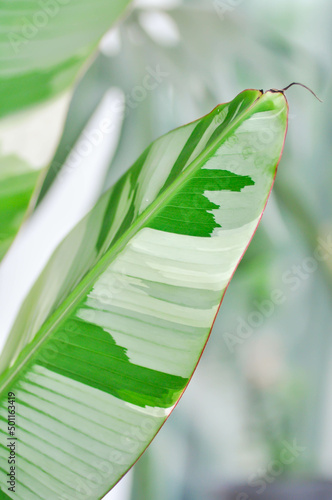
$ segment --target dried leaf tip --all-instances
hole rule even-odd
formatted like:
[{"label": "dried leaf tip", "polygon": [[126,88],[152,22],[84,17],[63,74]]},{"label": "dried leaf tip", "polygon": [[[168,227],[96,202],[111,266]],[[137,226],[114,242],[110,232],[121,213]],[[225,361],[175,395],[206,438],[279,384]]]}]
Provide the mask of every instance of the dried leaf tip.
[{"label": "dried leaf tip", "polygon": [[313,91],[312,89],[311,89],[307,86],[301,83],[297,82],[293,82],[284,88],[279,90],[280,89],[271,89],[268,91],[275,92],[279,92],[283,93],[291,87],[295,85],[301,86],[302,87],[308,90],[315,98],[321,102],[323,102]]}]

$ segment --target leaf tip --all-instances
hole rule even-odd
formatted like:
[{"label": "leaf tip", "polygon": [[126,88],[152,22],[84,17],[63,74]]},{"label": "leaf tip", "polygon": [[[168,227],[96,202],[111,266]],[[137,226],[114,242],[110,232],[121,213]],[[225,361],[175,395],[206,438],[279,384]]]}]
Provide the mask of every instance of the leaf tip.
[{"label": "leaf tip", "polygon": [[280,93],[284,94],[286,90],[295,85],[301,86],[302,87],[308,90],[316,99],[322,103],[324,102],[316,95],[314,91],[307,86],[301,83],[297,82],[292,82],[292,83],[288,85],[282,89],[274,89],[274,88],[267,90],[267,92],[271,92]]}]

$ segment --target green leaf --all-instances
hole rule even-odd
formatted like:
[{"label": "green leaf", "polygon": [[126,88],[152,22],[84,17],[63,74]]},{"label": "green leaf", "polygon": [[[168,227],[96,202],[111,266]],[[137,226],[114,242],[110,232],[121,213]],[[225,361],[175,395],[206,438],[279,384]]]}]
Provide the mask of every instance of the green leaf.
[{"label": "green leaf", "polygon": [[[186,387],[202,353],[227,286],[259,222],[273,183],[286,132],[288,107],[283,93],[248,90],[239,94],[233,101],[219,106],[203,118],[171,132],[151,144],[130,169],[100,200],[57,249],[24,302],[3,351],[1,359],[1,443],[5,442],[7,430],[7,392],[14,391],[17,401],[17,498],[82,499],[99,498],[116,483],[141,454],[164,422]],[[0,480],[5,485],[8,450],[2,445],[0,460]]]},{"label": "green leaf", "polygon": [[3,0],[1,7],[1,19],[2,29],[0,33],[1,54],[0,59],[0,117],[51,98],[66,90],[74,83],[78,73],[86,61],[95,50],[101,37],[119,17],[131,0],[31,0],[23,2],[19,0]]},{"label": "green leaf", "polygon": [[0,260],[12,242],[21,224],[34,192],[38,195],[37,184],[44,179],[45,172],[40,173],[50,162],[60,137],[74,84],[83,70],[84,65],[94,52],[101,37],[110,26],[123,12],[131,0],[82,0],[73,2],[68,0],[31,0],[23,2],[16,0],[5,0],[0,7],[1,21],[0,44],[0,179],[2,184],[0,192]]},{"label": "green leaf", "polygon": [[17,161],[15,157],[8,157],[5,161],[0,157],[0,260],[2,259],[13,240],[23,220],[28,205],[37,182],[39,176],[39,172],[30,169],[28,165],[24,165]]}]

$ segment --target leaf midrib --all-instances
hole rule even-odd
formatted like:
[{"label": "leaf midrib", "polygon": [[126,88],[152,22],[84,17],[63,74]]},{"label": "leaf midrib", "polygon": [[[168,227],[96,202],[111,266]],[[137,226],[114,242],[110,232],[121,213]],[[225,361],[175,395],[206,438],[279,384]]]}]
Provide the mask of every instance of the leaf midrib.
[{"label": "leaf midrib", "polygon": [[114,245],[87,274],[76,287],[44,323],[36,334],[34,338],[30,343],[26,345],[16,359],[12,367],[6,369],[0,377],[0,392],[1,394],[19,373],[21,369],[33,356],[42,344],[53,332],[67,315],[73,310],[88,291],[96,280],[107,268],[110,264],[125,247],[132,238],[158,210],[163,204],[166,199],[172,197],[195,171],[205,158],[208,158],[213,150],[222,143],[227,137],[246,117],[257,103],[265,94],[261,93],[248,107],[248,108],[237,116],[232,124],[227,125],[225,129],[215,141],[211,145],[204,149],[164,192],[139,215],[134,223],[119,239]]}]

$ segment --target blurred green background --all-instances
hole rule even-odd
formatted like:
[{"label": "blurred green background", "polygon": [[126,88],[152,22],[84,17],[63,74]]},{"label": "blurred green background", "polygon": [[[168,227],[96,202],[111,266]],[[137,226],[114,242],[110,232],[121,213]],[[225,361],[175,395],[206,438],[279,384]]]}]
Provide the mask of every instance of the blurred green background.
[{"label": "blurred green background", "polygon": [[[293,87],[286,92],[290,107],[289,131],[274,190],[260,226],[228,290],[204,355],[189,387],[175,411],[148,450],[133,469],[131,500],[196,500],[220,498],[218,491],[230,485],[243,484],[251,487],[254,494],[259,488],[256,479],[261,476],[267,485],[285,479],[332,479],[332,308],[331,137],[332,133],[331,104],[332,3],[325,0],[301,0],[270,2],[260,0],[188,1],[146,0],[136,3],[125,20],[103,40],[100,52],[78,87],[71,106],[64,135],[55,158],[55,165],[61,164],[106,91],[111,87],[121,88],[126,97],[125,116],[116,153],[105,181],[105,189],[127,169],[150,142],[165,132],[207,113],[219,103],[230,100],[244,88],[282,88],[294,81],[308,85],[325,101],[322,105],[302,87]],[[154,88],[145,88],[145,76],[157,71]],[[323,243],[328,259],[317,262],[315,251]],[[54,168],[49,174],[46,187],[55,173]],[[295,442],[299,450],[289,451]],[[249,499],[239,493],[237,500]],[[278,295],[278,304],[271,301]]]}]

